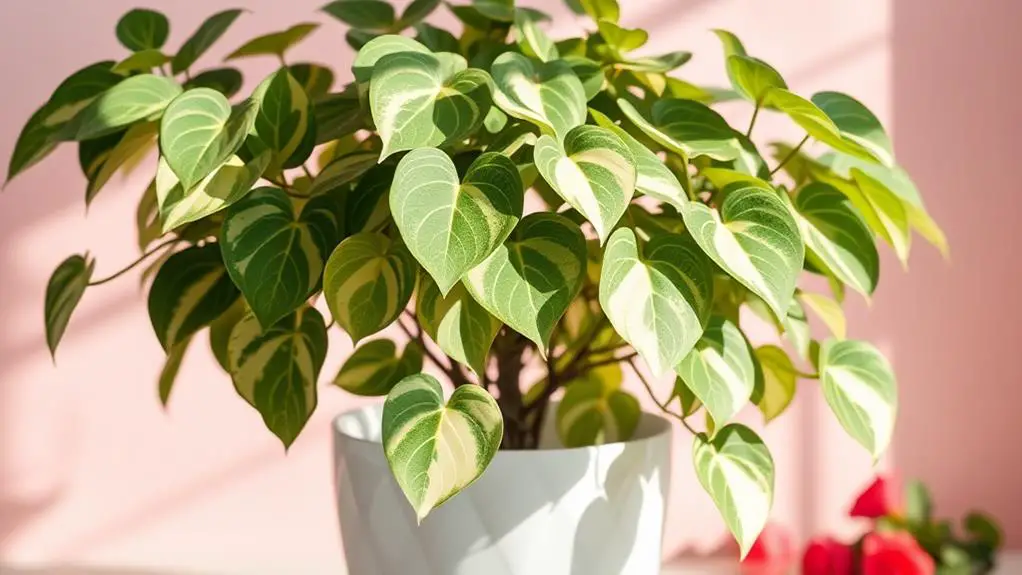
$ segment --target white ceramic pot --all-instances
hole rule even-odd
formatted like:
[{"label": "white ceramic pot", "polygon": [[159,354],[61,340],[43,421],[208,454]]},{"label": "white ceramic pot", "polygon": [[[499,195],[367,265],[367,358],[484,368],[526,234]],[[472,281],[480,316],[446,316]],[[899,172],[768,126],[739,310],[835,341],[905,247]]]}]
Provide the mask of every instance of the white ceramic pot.
[{"label": "white ceramic pot", "polygon": [[334,421],[337,503],[349,575],[659,575],[662,539],[670,466],[670,423],[659,416],[644,413],[632,442],[571,449],[559,448],[551,422],[547,422],[542,450],[499,451],[483,475],[469,487],[430,513],[421,525],[416,525],[415,515],[390,473],[380,441],[381,404],[345,413]]}]

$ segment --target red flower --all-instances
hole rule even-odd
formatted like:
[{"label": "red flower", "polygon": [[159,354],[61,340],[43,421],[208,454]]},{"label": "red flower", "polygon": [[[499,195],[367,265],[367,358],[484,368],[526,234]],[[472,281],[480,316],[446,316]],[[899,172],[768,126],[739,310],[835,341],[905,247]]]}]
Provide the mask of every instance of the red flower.
[{"label": "red flower", "polygon": [[850,547],[830,537],[811,540],[803,557],[802,575],[852,575],[853,553]]},{"label": "red flower", "polygon": [[904,509],[902,484],[896,476],[892,475],[887,477],[878,476],[875,480],[856,500],[850,511],[850,516],[874,519],[890,515],[900,515]]},{"label": "red flower", "polygon": [[783,575],[790,572],[796,556],[796,548],[793,536],[789,530],[781,525],[773,523],[768,523],[763,530],[751,548],[742,564],[742,574],[747,575]]},{"label": "red flower", "polygon": [[921,548],[913,537],[908,532],[892,532],[884,533],[875,532],[865,535],[862,546],[862,575],[933,575],[935,571],[935,565],[933,559]]}]

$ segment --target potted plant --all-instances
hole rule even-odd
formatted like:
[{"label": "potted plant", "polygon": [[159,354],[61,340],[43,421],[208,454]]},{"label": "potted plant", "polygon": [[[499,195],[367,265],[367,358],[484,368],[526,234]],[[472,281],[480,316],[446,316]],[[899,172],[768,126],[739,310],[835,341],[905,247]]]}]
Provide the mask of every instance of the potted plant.
[{"label": "potted plant", "polygon": [[[27,122],[11,159],[8,179],[33,166],[63,142],[76,143],[91,203],[115,173],[158,149],[158,167],[138,206],[139,261],[100,279],[87,252],[60,263],[46,288],[46,340],[53,353],[82,294],[147,261],[151,323],[167,355],[158,393],[166,403],[184,352],[202,330],[237,390],[287,448],[297,438],[316,405],[329,328],[343,329],[357,346],[332,382],[353,394],[387,397],[383,404],[342,415],[336,422],[339,509],[348,560],[353,573],[657,573],[670,452],[667,417],[692,431],[694,471],[745,553],[768,520],[775,474],[770,452],[754,430],[731,419],[750,402],[770,421],[785,411],[801,379],[820,386],[838,421],[876,458],[889,444],[897,407],[896,379],[883,355],[868,342],[846,339],[840,304],[848,287],[868,298],[879,281],[878,237],[905,262],[913,230],[945,252],[947,247],[874,114],[854,98],[834,91],[799,97],[773,67],[749,54],[735,35],[719,30],[730,89],[703,88],[674,76],[691,54],[637,55],[648,33],[625,27],[616,0],[580,0],[573,7],[593,20],[586,36],[553,41],[543,32],[544,13],[503,0],[480,0],[448,6],[463,25],[459,36],[424,22],[439,0],[415,0],[399,13],[382,0],[339,0],[322,9],[349,26],[345,37],[358,53],[337,90],[333,71],[320,64],[290,61],[287,51],[318,27],[307,22],[251,40],[227,56],[225,65],[201,71],[195,63],[244,11],[216,13],[175,50],[167,46],[168,20],[154,10],[131,10],[115,27],[126,56],[86,66],[66,79]],[[760,113],[784,114],[806,134],[797,144],[753,142],[754,125]],[[787,338],[794,357],[777,345],[752,346],[741,329],[742,308],[766,318]],[[282,65],[245,97],[237,62],[250,57],[275,57]],[[737,130],[711,107],[725,100],[747,100],[750,120]],[[641,383],[660,413],[643,414],[637,397],[621,386],[626,373]],[[796,287],[802,274],[827,280],[829,294]],[[821,316],[831,336],[811,335],[806,310]],[[394,324],[408,336],[403,347],[380,333]],[[673,374],[670,389],[655,389],[666,374]]]}]

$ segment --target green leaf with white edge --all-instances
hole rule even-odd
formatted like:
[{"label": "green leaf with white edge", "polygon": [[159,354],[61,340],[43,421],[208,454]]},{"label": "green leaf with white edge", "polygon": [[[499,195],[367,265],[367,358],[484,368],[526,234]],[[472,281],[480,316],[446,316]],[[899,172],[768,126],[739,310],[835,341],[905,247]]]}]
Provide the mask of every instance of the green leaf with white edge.
[{"label": "green leaf with white edge", "polygon": [[234,327],[228,344],[232,378],[236,391],[261,414],[266,427],[279,438],[286,449],[290,447],[305,425],[317,405],[317,380],[326,356],[328,342],[325,322],[322,316],[315,308],[305,306],[271,326],[263,329],[254,315],[247,315]]},{"label": "green leaf with white edge", "polygon": [[815,93],[810,100],[823,111],[834,123],[845,138],[855,142],[869,150],[873,156],[886,166],[895,166],[893,146],[879,119],[864,105],[856,99],[846,94],[838,92],[827,91]]},{"label": "green leaf with white edge", "polygon": [[323,195],[339,189],[359,178],[371,168],[378,164],[379,156],[377,152],[371,152],[355,151],[337,158],[333,160],[316,175],[312,185],[307,193],[311,196]]},{"label": "green leaf with white edge", "polygon": [[454,162],[444,152],[434,148],[420,148],[408,153],[398,165],[389,194],[390,212],[409,250],[433,278],[444,296],[471,269],[482,262],[505,241],[521,218],[524,205],[524,190],[516,165],[506,156],[491,152],[480,155],[470,166],[460,183]]},{"label": "green leaf with white edge", "polygon": [[253,93],[251,99],[257,103],[258,110],[254,122],[254,132],[262,143],[269,147],[273,152],[268,172],[275,173],[282,169],[291,157],[301,146],[310,127],[310,102],[301,85],[290,73],[287,68],[281,68],[264,80]]},{"label": "green leaf with white edge", "polygon": [[745,98],[758,104],[762,104],[766,99],[770,91],[775,88],[787,89],[787,85],[782,77],[773,67],[759,59],[747,55],[735,54],[727,57],[726,64],[729,78],[734,89]]},{"label": "green leaf with white edge", "polygon": [[463,285],[459,283],[444,297],[434,281],[426,274],[421,274],[419,282],[416,304],[416,317],[425,332],[447,356],[470,368],[477,375],[485,374],[486,361],[492,342],[503,324],[471,297]]},{"label": "green leaf with white edge", "polygon": [[370,94],[370,106],[373,118],[383,145],[380,156],[384,159],[394,153],[417,148],[446,146],[463,140],[479,128],[491,105],[491,79],[485,71],[477,69],[464,69],[450,75],[442,60],[434,55],[415,52],[400,52],[382,57],[374,66]]},{"label": "green leaf with white edge", "polygon": [[243,75],[238,69],[229,67],[224,67],[204,71],[194,76],[184,84],[185,89],[202,88],[208,88],[216,90],[228,98],[230,98],[239,92],[243,83]]},{"label": "green leaf with white edge", "polygon": [[209,324],[209,345],[214,357],[222,368],[229,373],[231,369],[229,347],[229,340],[234,327],[251,312],[243,298],[237,298],[234,304]]},{"label": "green leaf with white edge", "polygon": [[245,10],[239,9],[230,9],[222,11],[207,18],[200,26],[181,46],[171,62],[171,72],[176,75],[186,70],[217,41]]},{"label": "green leaf with white edge", "polygon": [[93,139],[115,132],[119,129],[141,120],[157,120],[169,103],[184,90],[170,78],[148,74],[143,74],[129,78],[110,88],[94,100],[71,121],[65,127],[62,133],[68,138],[80,141]]},{"label": "green leaf with white edge", "polygon": [[64,260],[55,270],[48,281],[45,297],[44,315],[46,339],[51,356],[55,358],[56,349],[65,331],[71,316],[92,277],[96,262],[87,256],[73,255]]},{"label": "green leaf with white edge", "polygon": [[552,134],[560,140],[573,128],[585,123],[587,98],[583,85],[567,62],[559,60],[543,63],[534,62],[521,54],[506,52],[496,58],[491,67],[495,89],[493,97],[495,103],[508,115],[531,122]]},{"label": "green leaf with white edge", "polygon": [[565,394],[558,406],[556,416],[556,425],[560,442],[564,447],[573,448],[627,441],[633,436],[641,415],[641,408],[637,399],[629,393],[621,389],[623,375],[619,364],[611,364],[593,369],[580,378],[567,384]]},{"label": "green leaf with white edge", "polygon": [[162,406],[166,408],[169,402],[170,396],[182,362],[193,337],[190,336],[178,343],[169,350],[158,379],[158,393]]},{"label": "green leaf with white edge", "polygon": [[246,164],[236,156],[232,156],[221,166],[191,189],[186,191],[164,157],[160,159],[156,175],[156,187],[162,231],[167,232],[187,223],[196,221],[224,209],[245,196],[252,188],[269,164],[271,154],[267,150]]},{"label": "green leaf with white edge", "polygon": [[704,155],[717,160],[726,161],[734,160],[742,153],[742,147],[736,133],[719,114],[707,106],[696,101],[673,98],[665,98],[655,102],[651,109],[651,120],[644,118],[632,104],[622,98],[617,101],[619,107],[626,117],[648,136],[667,149],[688,158]]},{"label": "green leaf with white edge", "polygon": [[696,436],[693,448],[693,458],[696,474],[703,488],[710,496],[739,545],[741,559],[745,557],[767,523],[773,501],[774,487],[774,462],[766,445],[752,430],[740,424],[729,424],[716,431],[712,438],[701,433]]},{"label": "green leaf with white edge", "polygon": [[635,160],[626,143],[612,131],[596,126],[585,125],[575,127],[565,134],[561,143],[550,135],[543,135],[537,140],[533,154],[536,167],[547,183],[570,205],[585,217],[593,226],[601,243],[605,243],[612,230],[625,211],[634,194],[636,178]]},{"label": "green leaf with white edge", "polygon": [[616,63],[614,67],[621,70],[630,70],[636,72],[659,74],[663,74],[676,69],[688,62],[692,56],[691,52],[681,51],[675,51],[657,56],[637,58],[632,58]]},{"label": "green leaf with white edge", "polygon": [[765,345],[755,349],[755,358],[759,365],[762,381],[752,399],[762,413],[767,424],[785,411],[795,396],[798,373],[791,360],[783,349],[774,345]]},{"label": "green leaf with white edge", "polygon": [[794,207],[799,216],[798,224],[808,251],[823,262],[831,272],[843,282],[868,298],[875,290],[879,277],[879,257],[874,241],[873,234],[866,225],[861,215],[846,196],[835,188],[825,183],[813,182],[799,190],[794,199]]},{"label": "green leaf with white edge", "polygon": [[898,395],[895,377],[890,365],[884,356],[871,343],[855,340],[830,340],[824,342],[820,350],[819,361],[819,373],[825,399],[846,432],[867,450],[876,459],[885,451],[891,440],[897,412]]},{"label": "green leaf with white edge", "polygon": [[227,211],[220,233],[219,242],[224,261],[231,278],[241,291],[260,324],[267,327],[301,306],[318,284],[330,251],[339,240],[342,223],[330,196],[319,196],[306,203],[298,214],[287,194],[282,189],[262,187],[253,191]]},{"label": "green leaf with white edge", "polygon": [[212,243],[199,247],[191,247],[174,254],[161,266],[154,279],[148,298],[148,309],[151,322],[161,346],[169,353],[173,347],[189,338],[200,329],[208,325],[226,312],[239,297],[239,291],[232,282],[225,268],[218,245]]},{"label": "green leaf with white edge", "polygon": [[170,57],[164,54],[158,49],[146,49],[132,54],[115,65],[111,70],[116,73],[125,75],[135,72],[143,72],[148,73],[157,68],[170,61]]},{"label": "green leaf with white edge", "polygon": [[379,60],[388,55],[404,52],[413,52],[425,54],[431,54],[430,49],[413,39],[398,35],[383,35],[369,41],[358,51],[352,65],[352,71],[355,81],[358,82],[360,94],[368,94],[368,86],[372,78],[374,67]]},{"label": "green leaf with white edge", "polygon": [[160,146],[163,156],[185,189],[190,190],[199,182],[223,164],[240,149],[252,127],[259,109],[254,101],[246,101],[233,110],[229,101],[218,91],[208,88],[197,88],[184,92],[170,103],[164,113],[160,123]]},{"label": "green leaf with white edge", "polygon": [[423,353],[416,343],[409,341],[400,356],[394,341],[387,339],[376,339],[364,343],[355,349],[341,367],[333,383],[348,392],[359,396],[385,396],[400,381],[406,377],[421,372],[423,365]]},{"label": "green leaf with white edge", "polygon": [[724,200],[719,212],[697,202],[692,202],[682,213],[686,226],[704,252],[725,271],[765,301],[778,317],[783,317],[789,303],[804,261],[804,245],[795,219],[784,202],[771,188],[749,182],[740,182],[728,186],[723,190]]},{"label": "green leaf with white edge", "polygon": [[396,16],[393,6],[385,0],[336,0],[323,6],[322,11],[354,28],[364,31],[382,33],[393,31],[396,27]]},{"label": "green leaf with white edge", "polygon": [[603,39],[619,58],[624,54],[637,49],[646,44],[648,40],[648,32],[642,29],[627,29],[610,20],[602,19],[597,22],[598,29],[600,34]]},{"label": "green leaf with white edge", "polygon": [[707,324],[702,336],[691,351],[674,367],[676,373],[705,406],[716,423],[723,424],[735,416],[748,402],[753,392],[756,375],[752,349],[739,328],[733,323],[719,316],[712,316]]},{"label": "green leaf with white edge", "polygon": [[773,107],[789,116],[794,122],[805,130],[809,135],[837,151],[846,153],[866,160],[879,161],[872,151],[853,140],[844,137],[838,127],[829,116],[814,103],[788,90],[780,88],[771,88],[764,98],[764,104]]},{"label": "green leaf with white edge", "polygon": [[414,0],[406,6],[399,19],[399,27],[404,28],[417,24],[430,15],[440,5],[440,0]]},{"label": "green leaf with white edge", "polygon": [[689,236],[667,233],[653,237],[649,242],[641,243],[630,228],[620,228],[613,233],[605,250],[599,286],[600,305],[618,334],[636,349],[655,375],[662,375],[679,363],[697,342],[709,318],[712,301],[712,266]]},{"label": "green leaf with white edge", "polygon": [[617,0],[578,0],[584,12],[590,16],[594,22],[605,20],[612,22],[618,22],[620,15],[620,8]]},{"label": "green leaf with white edge", "polygon": [[379,331],[392,323],[406,307],[415,287],[417,266],[413,257],[403,243],[379,233],[363,232],[347,237],[333,252],[327,262],[323,280],[323,294],[332,315],[340,327],[346,331],[355,343],[362,339]]},{"label": "green leaf with white edge", "polygon": [[149,49],[159,49],[164,45],[169,35],[169,22],[165,15],[157,11],[146,9],[133,9],[126,13],[118,22],[115,29],[116,35],[121,44],[130,50],[137,52]]},{"label": "green leaf with white edge", "polygon": [[114,147],[103,158],[101,164],[95,170],[88,174],[89,180],[86,190],[86,206],[89,206],[97,194],[109,181],[117,171],[135,163],[151,151],[155,142],[157,133],[157,124],[153,122],[145,122],[132,125],[119,139]]},{"label": "green leaf with white edge", "polygon": [[565,217],[554,213],[541,212],[528,215],[521,220],[509,239],[480,264],[468,272],[462,281],[474,299],[499,320],[535,343],[541,354],[545,356],[553,329],[581,288],[586,273],[587,257],[586,241],[579,227]]},{"label": "green leaf with white edge", "polygon": [[806,292],[801,291],[796,293],[796,297],[803,307],[811,310],[820,318],[830,331],[835,338],[842,339],[846,338],[846,320],[841,305],[833,299],[822,294]]},{"label": "green leaf with white edge", "polygon": [[290,27],[286,30],[264,35],[251,40],[228,55],[224,60],[227,61],[239,58],[257,56],[276,56],[281,57],[294,45],[301,41],[319,27],[319,23],[301,23]]},{"label": "green leaf with white edge", "polygon": [[468,486],[481,475],[498,450],[503,434],[503,418],[495,400],[481,386],[469,385],[457,387],[445,404],[441,384],[430,375],[416,374],[405,378],[389,392],[383,408],[382,440],[386,457],[394,476],[413,509],[419,522],[432,510]]},{"label": "green leaf with white edge", "polygon": [[302,87],[308,98],[315,101],[327,95],[332,87],[335,77],[332,70],[322,65],[308,62],[291,65],[287,68],[292,76]]},{"label": "green leaf with white edge", "polygon": [[889,188],[857,168],[853,168],[850,172],[860,194],[849,196],[852,201],[864,214],[868,213],[873,217],[865,216],[872,229],[886,238],[903,265],[907,266],[911,243],[911,230],[909,218],[905,205]]},{"label": "green leaf with white edge", "polygon": [[538,22],[532,18],[528,12],[518,10],[515,15],[515,19],[512,31],[515,41],[526,56],[532,57],[544,62],[556,60],[560,57],[556,46],[552,39],[540,28]]}]

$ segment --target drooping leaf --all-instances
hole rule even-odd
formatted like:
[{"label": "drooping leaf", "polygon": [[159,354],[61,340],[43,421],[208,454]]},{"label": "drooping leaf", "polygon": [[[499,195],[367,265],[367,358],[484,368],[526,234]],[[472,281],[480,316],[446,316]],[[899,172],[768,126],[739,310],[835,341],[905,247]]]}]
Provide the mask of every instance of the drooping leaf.
[{"label": "drooping leaf", "polygon": [[398,382],[407,377],[421,372],[423,364],[423,353],[415,342],[409,342],[404,349],[402,354],[398,356],[396,344],[388,339],[377,339],[366,342],[354,350],[342,366],[333,383],[347,392],[362,396],[386,396]]},{"label": "drooping leaf", "polygon": [[516,11],[514,24],[512,29],[516,43],[525,55],[536,58],[543,62],[548,62],[559,58],[558,50],[552,39],[539,27],[538,22],[531,18],[527,12],[521,11]]},{"label": "drooping leaf", "polygon": [[332,87],[334,80],[334,74],[332,70],[322,65],[311,63],[300,63],[289,66],[288,69],[293,78],[301,85],[308,98],[315,101],[327,95]]},{"label": "drooping leaf", "polygon": [[496,58],[491,67],[495,87],[493,100],[508,115],[534,123],[561,139],[573,128],[585,123],[587,100],[584,87],[568,63],[560,60],[543,63],[535,63],[523,55],[511,52],[505,52]]},{"label": "drooping leaf", "polygon": [[753,394],[752,399],[762,413],[767,424],[773,420],[787,408],[795,396],[797,381],[797,371],[787,354],[782,348],[774,345],[765,345],[755,349],[755,359],[759,363],[762,380],[760,390]]},{"label": "drooping leaf", "polygon": [[820,349],[819,362],[819,373],[825,399],[846,432],[876,458],[888,447],[893,431],[897,408],[897,388],[894,374],[887,360],[877,349],[867,342],[854,340],[827,340]]},{"label": "drooping leaf", "polygon": [[447,356],[468,367],[477,374],[485,374],[486,361],[490,347],[502,324],[471,297],[463,285],[458,282],[445,297],[430,276],[422,273],[417,291],[416,316],[424,331]]},{"label": "drooping leaf", "polygon": [[151,121],[158,119],[168,104],[182,92],[182,88],[170,78],[149,74],[141,74],[124,80],[102,93],[65,126],[62,133],[66,138],[80,141],[93,139],[115,132],[124,127],[141,120]]},{"label": "drooping leaf", "polygon": [[385,33],[395,31],[396,17],[394,9],[390,2],[383,0],[335,0],[323,6],[321,10],[326,13],[354,28],[369,32]]},{"label": "drooping leaf", "polygon": [[789,116],[794,122],[805,130],[809,135],[834,149],[866,160],[877,161],[876,157],[871,150],[863,146],[854,140],[845,138],[830,117],[814,103],[788,90],[780,88],[771,88],[763,100],[765,104],[773,107]]},{"label": "drooping leaf", "polygon": [[756,376],[752,349],[739,328],[735,324],[720,316],[712,316],[707,324],[702,336],[691,351],[673,368],[686,385],[705,406],[717,424],[725,424],[746,405],[752,395]]},{"label": "drooping leaf", "polygon": [[251,99],[257,104],[258,111],[254,121],[254,131],[261,142],[270,148],[273,152],[268,171],[273,174],[285,167],[292,155],[298,151],[311,125],[310,102],[301,85],[290,73],[287,68],[282,68],[265,79],[254,91]]},{"label": "drooping leaf", "polygon": [[840,304],[836,301],[822,294],[806,292],[797,292],[796,297],[803,307],[811,309],[823,322],[831,332],[834,337],[838,339],[844,339],[846,336],[846,320]]},{"label": "drooping leaf", "polygon": [[[156,138],[157,126],[155,122],[136,123],[118,137],[115,145],[101,158],[97,158],[99,164],[94,164],[93,169],[87,171],[88,183],[86,190],[86,206],[90,205],[98,193],[119,169],[126,168],[151,151]],[[98,139],[80,144],[83,146]]]},{"label": "drooping leaf", "polygon": [[116,35],[121,44],[130,50],[137,52],[148,49],[160,49],[165,43],[169,34],[169,22],[163,13],[148,9],[133,9],[126,13],[118,22],[116,26]]},{"label": "drooping leaf", "polygon": [[181,46],[171,62],[171,69],[173,74],[178,74],[186,70],[220,38],[233,23],[244,11],[240,9],[230,9],[222,11],[207,18],[200,26]]},{"label": "drooping leaf", "polygon": [[874,231],[886,238],[903,265],[907,265],[911,244],[911,226],[908,213],[903,202],[888,188],[874,178],[854,167],[851,174],[859,194],[854,194],[849,197],[865,216]]},{"label": "drooping leaf", "polygon": [[7,182],[25,170],[31,167],[49,155],[56,148],[55,134],[59,131],[46,125],[46,120],[50,113],[50,108],[48,104],[39,108],[30,118],[19,134],[8,164]]},{"label": "drooping leaf", "polygon": [[164,54],[158,49],[146,49],[132,54],[118,63],[111,69],[114,73],[127,75],[133,72],[141,72],[148,73],[157,68],[170,61],[170,57]]},{"label": "drooping leaf", "polygon": [[628,441],[634,433],[641,415],[641,408],[637,399],[631,394],[621,389],[623,375],[619,364],[609,364],[592,370],[577,380],[567,384],[565,394],[557,408],[556,418],[558,435],[564,447],[573,448]]},{"label": "drooping leaf", "polygon": [[231,60],[244,57],[274,55],[282,58],[288,49],[302,40],[319,27],[319,23],[299,23],[283,31],[264,35],[251,40],[228,55],[224,60]]},{"label": "drooping leaf", "polygon": [[45,295],[44,317],[47,344],[52,356],[55,358],[55,351],[65,331],[71,316],[90,281],[95,267],[95,261],[80,255],[73,255],[63,261],[55,270],[49,279]]},{"label": "drooping leaf", "polygon": [[139,250],[144,253],[151,242],[163,235],[159,218],[159,212],[155,181],[155,178],[143,193],[136,210],[136,227]]},{"label": "drooping leaf", "polygon": [[893,146],[880,121],[867,107],[851,96],[838,92],[827,91],[814,94],[811,99],[833,122],[844,137],[864,147],[884,165],[894,166],[894,157]]},{"label": "drooping leaf", "polygon": [[230,336],[235,326],[243,319],[251,313],[244,299],[239,297],[227,310],[209,324],[209,340],[210,348],[215,358],[224,371],[229,373],[231,369],[229,346]]},{"label": "drooping leaf", "polygon": [[158,393],[161,404],[165,407],[168,405],[171,393],[178,373],[185,354],[193,338],[190,336],[182,341],[174,345],[169,351],[158,378]]},{"label": "drooping leaf", "polygon": [[161,157],[156,174],[156,187],[162,230],[166,232],[224,209],[245,196],[260,177],[270,162],[270,154],[267,150],[246,164],[235,155],[190,190],[185,190],[165,159]]},{"label": "drooping leaf", "polygon": [[238,69],[229,67],[222,67],[204,71],[194,76],[183,85],[186,90],[194,88],[208,88],[216,90],[228,98],[230,98],[239,92],[243,82],[243,78],[242,74]]},{"label": "drooping leaf", "polygon": [[727,161],[733,160],[741,154],[742,148],[736,133],[719,114],[707,106],[696,101],[673,98],[656,100],[652,107],[650,120],[645,119],[632,104],[622,98],[617,101],[619,107],[626,117],[648,136],[667,149],[689,158],[705,155],[716,160]]}]

